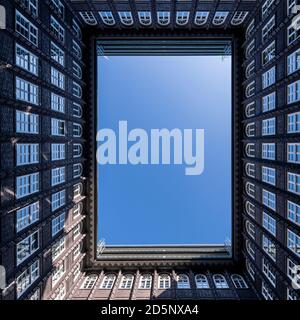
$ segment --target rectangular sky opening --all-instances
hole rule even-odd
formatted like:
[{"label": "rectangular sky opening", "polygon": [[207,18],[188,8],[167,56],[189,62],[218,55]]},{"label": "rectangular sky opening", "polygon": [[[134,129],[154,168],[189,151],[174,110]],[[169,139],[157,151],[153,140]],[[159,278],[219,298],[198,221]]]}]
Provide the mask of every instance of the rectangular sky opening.
[{"label": "rectangular sky opening", "polygon": [[232,65],[231,56],[157,56],[117,56],[99,56],[97,63],[98,89],[97,124],[98,226],[98,239],[104,239],[107,245],[183,245],[222,244],[231,239],[232,230]]}]

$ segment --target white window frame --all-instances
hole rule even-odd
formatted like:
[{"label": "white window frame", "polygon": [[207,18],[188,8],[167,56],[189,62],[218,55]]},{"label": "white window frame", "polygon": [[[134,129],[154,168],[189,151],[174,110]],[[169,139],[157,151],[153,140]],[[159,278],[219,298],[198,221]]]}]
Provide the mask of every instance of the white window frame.
[{"label": "white window frame", "polygon": [[16,51],[16,57],[15,61],[17,66],[35,75],[38,75],[38,67],[39,61],[38,57],[28,50],[26,49],[22,46],[17,43],[15,47]]}]

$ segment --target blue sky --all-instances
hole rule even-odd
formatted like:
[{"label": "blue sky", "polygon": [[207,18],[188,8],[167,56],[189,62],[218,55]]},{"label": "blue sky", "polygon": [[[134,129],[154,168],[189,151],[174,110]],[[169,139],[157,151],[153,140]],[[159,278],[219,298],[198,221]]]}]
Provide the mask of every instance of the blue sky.
[{"label": "blue sky", "polygon": [[212,57],[125,57],[98,57],[98,128],[111,128],[118,134],[118,123],[122,120],[128,120],[128,129],[143,128],[149,133],[151,129],[172,128],[187,129],[205,129],[205,168],[203,174],[196,176],[188,176],[184,174],[185,165],[98,165],[98,238],[104,238],[108,245],[178,244],[223,244],[225,240],[231,238],[231,58]]}]

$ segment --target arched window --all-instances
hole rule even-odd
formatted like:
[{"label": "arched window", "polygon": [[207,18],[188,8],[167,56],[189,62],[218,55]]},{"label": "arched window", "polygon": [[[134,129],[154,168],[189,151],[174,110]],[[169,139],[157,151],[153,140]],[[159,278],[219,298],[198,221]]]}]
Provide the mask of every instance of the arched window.
[{"label": "arched window", "polygon": [[77,158],[81,156],[82,154],[82,145],[80,144],[73,144],[73,158]]},{"label": "arched window", "polygon": [[79,184],[75,184],[73,187],[73,200],[76,200],[81,197],[83,191],[83,187],[82,183],[77,183]]},{"label": "arched window", "polygon": [[248,157],[255,157],[255,144],[253,143],[247,143],[245,147],[245,152]]},{"label": "arched window", "polygon": [[209,284],[206,276],[201,274],[197,274],[195,277],[195,280],[197,289],[209,289]]},{"label": "arched window", "polygon": [[105,275],[100,286],[100,289],[111,289],[113,287],[116,277],[114,274],[107,274],[109,275]]},{"label": "arched window", "polygon": [[159,275],[158,280],[158,288],[161,289],[167,289],[171,288],[171,281],[170,276],[166,274],[161,274],[163,275]]},{"label": "arched window", "polygon": [[252,259],[255,259],[255,251],[253,247],[253,244],[248,240],[246,240],[246,249],[248,253]]},{"label": "arched window", "polygon": [[253,198],[255,198],[255,185],[253,183],[247,182],[246,182],[245,186],[245,190],[248,195]]},{"label": "arched window", "polygon": [[77,218],[82,212],[83,210],[83,205],[80,201],[79,203],[75,204],[72,210],[73,219]]},{"label": "arched window", "polygon": [[244,289],[248,288],[248,287],[245,281],[242,276],[241,276],[237,274],[233,274],[232,276],[231,274],[231,278],[234,285],[237,289]]},{"label": "arched window", "polygon": [[139,282],[139,289],[150,289],[152,284],[152,275],[150,274],[145,274],[141,275]]},{"label": "arched window", "polygon": [[165,26],[169,24],[170,22],[170,12],[166,11],[158,11],[157,14],[157,18],[158,24],[162,25],[160,26]]},{"label": "arched window", "polygon": [[121,21],[124,25],[129,26],[133,24],[133,20],[132,13],[129,11],[121,11],[123,12],[118,12],[119,17]]},{"label": "arched window", "polygon": [[246,117],[249,117],[247,118],[254,116],[255,114],[255,102],[250,102],[252,103],[247,104],[245,108],[245,113]]},{"label": "arched window", "polygon": [[90,274],[92,275],[88,275],[85,279],[81,286],[81,289],[92,289],[94,286],[97,280],[98,276],[95,274]]},{"label": "arched window", "polygon": [[92,11],[82,11],[78,13],[80,14],[80,15],[86,24],[91,25],[96,25],[97,23],[97,21]]},{"label": "arched window", "polygon": [[113,15],[112,12],[108,11],[100,11],[99,14],[104,24],[111,26],[115,24],[115,20]]},{"label": "arched window", "polygon": [[225,21],[228,15],[228,12],[226,11],[217,11],[216,10],[215,15],[212,22],[215,25],[222,25]]},{"label": "arched window", "polygon": [[247,232],[250,236],[251,238],[255,239],[255,227],[253,223],[251,223],[248,219],[246,222],[246,228]]},{"label": "arched window", "polygon": [[255,177],[255,164],[251,163],[246,163],[245,168],[246,174],[250,177],[256,178]]},{"label": "arched window", "polygon": [[254,29],[255,25],[255,21],[256,20],[252,19],[248,26],[246,30],[246,38],[248,38],[251,34]]},{"label": "arched window", "polygon": [[73,123],[73,137],[82,137],[82,133],[83,133],[82,127],[81,125],[77,123]]},{"label": "arched window", "polygon": [[152,22],[151,13],[150,11],[140,11],[138,12],[139,22],[143,25],[147,26],[151,25]]},{"label": "arched window", "polygon": [[255,205],[248,201],[246,201],[245,206],[246,213],[250,216],[254,218],[255,218]]},{"label": "arched window", "polygon": [[205,11],[197,11],[195,17],[194,23],[199,26],[204,25],[207,21],[209,14],[209,12]]},{"label": "arched window", "polygon": [[249,137],[254,137],[255,135],[255,123],[253,122],[249,123],[245,126],[245,132],[248,138]]},{"label": "arched window", "polygon": [[254,74],[255,66],[255,60],[252,60],[248,65],[246,68],[245,75],[246,73],[246,78],[248,79],[250,77]]},{"label": "arched window", "polygon": [[127,275],[123,275],[121,280],[119,288],[122,289],[131,289],[133,284],[134,276],[131,274],[125,274]]},{"label": "arched window", "polygon": [[246,11],[236,11],[231,21],[231,24],[235,26],[238,25],[242,24],[248,14],[248,12]]},{"label": "arched window", "polygon": [[177,288],[180,289],[190,289],[190,284],[189,277],[185,274],[181,274],[177,275]]},{"label": "arched window", "polygon": [[186,25],[188,22],[190,13],[187,11],[178,11],[176,14],[176,23],[181,26]]},{"label": "arched window", "polygon": [[228,284],[224,276],[219,274],[215,274],[217,275],[213,275],[213,278],[215,286],[218,289],[224,289],[229,288]]},{"label": "arched window", "polygon": [[250,58],[255,48],[255,39],[253,39],[246,48],[246,50],[245,54],[247,59]]},{"label": "arched window", "polygon": [[81,105],[77,104],[78,103],[73,103],[73,116],[79,118],[83,117],[82,116],[82,109]]},{"label": "arched window", "polygon": [[247,98],[248,98],[254,95],[255,93],[255,81],[253,81],[246,86],[245,94]]},{"label": "arched window", "polygon": [[73,167],[73,178],[76,178],[81,176],[83,171],[83,167],[82,164],[74,164]]},{"label": "arched window", "polygon": [[81,98],[82,96],[82,90],[81,86],[77,83],[73,81],[73,96],[78,97],[76,98]]}]

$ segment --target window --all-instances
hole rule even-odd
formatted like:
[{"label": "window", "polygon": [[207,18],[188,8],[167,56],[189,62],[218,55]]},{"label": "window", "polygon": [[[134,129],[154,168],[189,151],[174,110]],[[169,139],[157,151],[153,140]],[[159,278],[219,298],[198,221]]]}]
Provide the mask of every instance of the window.
[{"label": "window", "polygon": [[275,143],[263,143],[262,146],[262,158],[265,159],[271,160],[275,160],[276,155],[275,152]]},{"label": "window", "polygon": [[271,35],[275,28],[275,14],[266,24],[263,28],[262,31],[262,41],[265,42],[269,37]]},{"label": "window", "polygon": [[108,25],[110,26],[115,24],[115,20],[113,16],[112,12],[108,11],[109,12],[105,11],[107,12],[103,11],[100,11],[102,12],[99,12],[99,14],[104,24]]},{"label": "window", "polygon": [[299,225],[300,225],[300,205],[297,204],[288,200],[287,203],[287,218],[291,221]]},{"label": "window", "polygon": [[248,65],[246,68],[245,75],[246,73],[246,78],[250,78],[254,73],[255,67],[255,60],[252,60]]},{"label": "window", "polygon": [[263,72],[262,79],[262,88],[264,89],[274,84],[276,79],[276,70],[275,66],[269,70],[264,73]]},{"label": "window", "polygon": [[296,0],[287,0],[287,13],[289,16],[292,12],[293,14],[293,9],[296,4]]},{"label": "window", "polygon": [[289,133],[296,133],[300,132],[300,112],[298,112],[296,113],[288,114],[287,117],[288,118],[287,131]]},{"label": "window", "polygon": [[53,161],[60,160],[64,160],[65,158],[65,144],[58,144],[54,143],[56,144],[51,144],[51,160]]},{"label": "window", "polygon": [[246,181],[245,188],[246,192],[249,196],[254,198],[255,196],[255,185],[253,183],[247,182]]},{"label": "window", "polygon": [[170,12],[164,11],[158,11],[157,14],[157,18],[158,24],[163,25],[161,26],[165,26],[169,24],[170,22]]},{"label": "window", "polygon": [[251,137],[255,136],[255,123],[253,122],[249,123],[245,126],[245,132],[247,136],[247,137]]},{"label": "window", "polygon": [[24,261],[35,252],[39,249],[39,231],[35,231],[35,232],[31,234],[21,241],[16,245],[17,262],[17,266]]},{"label": "window", "polygon": [[62,183],[65,182],[65,167],[58,167],[60,168],[55,168],[51,170],[51,186],[54,186]]},{"label": "window", "polygon": [[187,11],[178,11],[176,14],[176,23],[181,26],[184,25],[186,25],[188,22],[190,13]]},{"label": "window", "polygon": [[51,0],[51,2],[54,6],[56,10],[61,17],[63,20],[64,18],[65,10],[64,6],[60,0]]},{"label": "window", "polygon": [[39,163],[39,144],[16,144],[16,150],[17,166]]},{"label": "window", "polygon": [[123,275],[121,280],[119,288],[122,289],[131,289],[133,284],[134,276],[131,274],[125,274],[127,275]]},{"label": "window", "polygon": [[132,15],[130,11],[121,11],[123,12],[118,12],[118,13],[120,19],[123,24],[129,26],[133,24],[133,20]]},{"label": "window", "polygon": [[300,80],[299,80],[295,82],[289,85],[288,84],[287,91],[288,99],[287,103],[290,104],[296,102],[300,100]]},{"label": "window", "polygon": [[52,261],[56,260],[65,249],[66,248],[65,244],[66,246],[65,236],[64,236],[60,238],[52,245]]},{"label": "window", "polygon": [[[297,266],[293,261],[288,258],[287,259],[287,275],[291,280],[295,280],[295,276],[297,273]],[[300,286],[300,280],[299,277],[297,282]]]},{"label": "window", "polygon": [[272,6],[275,0],[265,0],[264,4],[262,6],[262,19],[263,19],[270,13],[271,9]]},{"label": "window", "polygon": [[253,143],[247,143],[245,147],[245,151],[247,156],[250,157],[255,157],[255,144]]},{"label": "window", "polygon": [[77,178],[81,176],[83,171],[83,169],[82,164],[74,164],[73,167],[73,178]]},{"label": "window", "polygon": [[262,136],[271,135],[277,134],[276,133],[276,119],[275,117],[273,118],[266,119],[262,121]]},{"label": "window", "polygon": [[63,50],[59,48],[56,44],[51,41],[50,50],[50,54],[52,59],[57,62],[61,65],[64,66],[65,62],[65,55]]},{"label": "window", "polygon": [[36,46],[38,46],[38,29],[18,11],[16,11],[16,25],[15,27],[17,32],[20,34]]},{"label": "window", "polygon": [[246,213],[250,216],[255,219],[255,205],[248,201],[246,201],[245,206]]},{"label": "window", "polygon": [[74,123],[73,124],[73,137],[82,137],[82,126],[80,124]]},{"label": "window", "polygon": [[38,86],[33,84],[18,77],[16,77],[16,99],[22,101],[37,105],[39,104],[39,88]]},{"label": "window", "polygon": [[137,288],[142,289],[151,289],[152,281],[152,275],[150,274],[145,274],[141,275],[139,283],[139,287]]},{"label": "window", "polygon": [[39,260],[37,260],[31,264],[27,269],[18,276],[16,280],[16,284],[17,298],[18,298],[35,282],[38,278],[40,274]]},{"label": "window", "polygon": [[165,274],[161,274],[160,276],[159,274],[158,281],[158,288],[161,289],[170,289],[171,287],[171,280],[169,275]]},{"label": "window", "polygon": [[100,286],[100,289],[112,289],[116,278],[117,277],[113,274],[107,274],[109,275],[105,275]]},{"label": "window", "polygon": [[183,274],[179,274],[177,277],[177,289],[190,289],[190,285],[189,278],[187,275]]},{"label": "window", "polygon": [[41,300],[40,295],[41,297],[40,292],[40,288],[37,288],[30,296],[28,300]]},{"label": "window", "polygon": [[75,200],[81,197],[82,191],[83,191],[83,187],[81,183],[77,184],[76,183],[73,187],[73,200]]},{"label": "window", "polygon": [[33,16],[37,17],[38,15],[38,0],[20,0],[21,4],[24,4],[22,5],[26,7],[26,8]]},{"label": "window", "polygon": [[51,200],[51,208],[52,212],[56,210],[64,205],[65,205],[66,195],[66,191],[64,190],[60,190],[62,191],[57,192],[53,194],[52,193]]},{"label": "window", "polygon": [[64,43],[65,39],[65,31],[64,29],[53,16],[51,16],[50,21],[50,31],[53,32],[56,38],[63,43]]},{"label": "window", "polygon": [[247,59],[250,58],[253,53],[253,52],[255,48],[255,39],[253,39],[246,48],[245,55],[246,53],[246,57]]},{"label": "window", "polygon": [[16,228],[17,232],[18,232],[33,224],[34,223],[39,220],[39,202],[36,202],[31,204],[16,211]]},{"label": "window", "polygon": [[300,194],[300,175],[298,174],[288,172],[287,175],[287,190],[296,194]]},{"label": "window", "polygon": [[276,195],[273,193],[263,189],[262,192],[262,201],[264,205],[274,210],[275,212],[276,208]]},{"label": "window", "polygon": [[267,95],[262,98],[262,111],[265,112],[272,110],[276,108],[276,94],[277,93],[273,92]]},{"label": "window", "polygon": [[54,136],[64,136],[65,134],[65,122],[64,120],[54,119],[56,118],[51,118],[51,134]]},{"label": "window", "polygon": [[246,163],[245,168],[246,174],[251,177],[255,178],[255,164],[253,163]]},{"label": "window", "polygon": [[197,11],[195,15],[195,18],[194,23],[199,26],[204,25],[207,21],[209,14],[209,12],[203,11]]},{"label": "window", "polygon": [[72,234],[73,232],[73,241],[80,236],[81,228],[81,224],[77,224],[74,228]]},{"label": "window", "polygon": [[255,281],[255,272],[252,264],[247,260],[246,261],[246,267],[247,271],[251,278]]},{"label": "window", "polygon": [[287,31],[287,44],[289,45],[296,41],[299,37],[300,35],[300,31],[295,29],[292,23],[288,28]]},{"label": "window", "polygon": [[231,275],[231,278],[234,285],[237,289],[247,289],[248,287],[245,281],[242,276],[236,274],[232,274],[234,275]]},{"label": "window", "polygon": [[300,68],[300,49],[298,49],[287,57],[287,69],[288,75],[289,75],[299,70]]},{"label": "window", "polygon": [[51,93],[51,109],[58,112],[65,113],[65,98],[52,92]]},{"label": "window", "polygon": [[91,25],[97,25],[97,21],[92,11],[83,11],[79,12],[80,15],[86,24]]},{"label": "window", "polygon": [[60,262],[55,266],[54,266],[52,274],[52,288],[57,284],[64,274],[66,270],[65,263],[66,265],[65,260],[64,260]]},{"label": "window", "polygon": [[262,181],[264,182],[275,186],[276,184],[276,169],[268,167],[263,166],[262,169]]},{"label": "window", "polygon": [[246,98],[248,98],[254,95],[255,93],[255,81],[253,81],[247,85],[246,88],[245,92]]},{"label": "window", "polygon": [[139,11],[138,14],[139,22],[143,25],[147,26],[151,25],[152,22],[151,13],[150,11]]},{"label": "window", "polygon": [[83,205],[80,201],[80,203],[75,204],[72,210],[73,218],[74,219],[75,219],[82,213],[83,209]]},{"label": "window", "polygon": [[65,225],[65,213],[63,212],[55,218],[52,219],[52,237],[53,237],[63,229]]},{"label": "window", "polygon": [[298,300],[298,296],[296,294],[292,289],[288,288],[287,289],[287,300]]},{"label": "window", "polygon": [[20,176],[16,178],[16,198],[19,199],[39,191],[39,173],[33,173],[26,175]]},{"label": "window", "polygon": [[73,103],[73,116],[79,118],[83,117],[82,116],[82,107],[78,104],[74,102]]},{"label": "window", "polygon": [[222,25],[225,21],[228,15],[228,12],[218,11],[217,12],[216,10],[215,15],[212,22],[215,25]]},{"label": "window", "polygon": [[300,143],[288,143],[287,146],[287,161],[293,163],[300,163]]},{"label": "window", "polygon": [[270,216],[270,215],[265,212],[263,212],[263,227],[271,233],[272,235],[276,236],[276,220]]},{"label": "window", "polygon": [[52,67],[51,68],[51,84],[52,84],[59,88],[63,90],[65,89],[65,76],[60,72],[56,69]]},{"label": "window", "polygon": [[276,247],[275,243],[268,238],[268,237],[263,234],[262,237],[262,247],[263,249],[268,255],[270,257],[275,261],[276,261]]},{"label": "window", "polygon": [[81,243],[80,243],[76,245],[73,251],[73,261],[77,261],[76,260],[81,253]]},{"label": "window", "polygon": [[247,239],[246,242],[246,249],[248,253],[253,260],[255,259],[255,250],[252,243]]},{"label": "window", "polygon": [[73,157],[76,158],[81,157],[82,153],[82,145],[80,144],[73,144]]},{"label": "window", "polygon": [[80,85],[73,81],[73,96],[78,97],[76,98],[81,98],[82,96],[82,89]]},{"label": "window", "polygon": [[224,276],[219,274],[215,274],[217,275],[213,275],[213,278],[216,289],[225,289],[229,288],[229,287],[226,280]]},{"label": "window", "polygon": [[246,11],[236,11],[231,21],[231,24],[237,26],[235,25],[239,25],[243,23],[245,19],[248,14],[248,12]]},{"label": "window", "polygon": [[276,44],[275,39],[271,44],[266,47],[267,48],[263,50],[262,55],[262,64],[263,66],[271,61],[275,58],[276,52]]},{"label": "window", "polygon": [[38,75],[38,60],[37,56],[36,56],[29,51],[18,44],[16,44],[16,65],[25,70],[26,70],[35,75]]},{"label": "window", "polygon": [[76,56],[77,58],[81,59],[82,57],[82,51],[80,47],[77,42],[76,43],[73,39],[72,44],[72,48],[73,52]]},{"label": "window", "polygon": [[77,281],[76,281],[80,275],[81,271],[81,265],[79,262],[75,267],[73,273],[73,283],[77,283]]},{"label": "window", "polygon": [[245,114],[247,118],[252,117],[255,115],[255,102],[250,102],[252,103],[247,104],[245,108]]},{"label": "window", "polygon": [[81,286],[80,289],[92,289],[94,286],[97,280],[98,276],[96,274],[92,274],[92,275],[87,276]]},{"label": "window", "polygon": [[248,26],[246,30],[246,38],[248,39],[252,33],[254,29],[255,25],[255,21],[256,20],[252,19]]},{"label": "window", "polygon": [[66,283],[61,283],[63,284],[59,285],[58,290],[58,292],[55,297],[54,300],[64,300],[64,299],[66,295]]},{"label": "window", "polygon": [[197,274],[195,277],[196,287],[198,289],[208,289],[210,288],[209,285],[208,281],[206,276],[201,274]]},{"label": "window", "polygon": [[287,230],[287,244],[288,248],[299,256],[300,256],[300,236],[295,233],[292,231],[288,229]]},{"label": "window", "polygon": [[273,295],[270,289],[263,280],[262,282],[262,294],[266,300],[271,300],[275,299],[273,297]]},{"label": "window", "polygon": [[77,78],[81,79],[82,77],[82,70],[80,66],[74,61],[73,62],[73,76],[74,74]]},{"label": "window", "polygon": [[268,261],[264,258],[262,258],[262,270],[265,275],[273,286],[276,287],[276,276],[274,268],[273,268]]},{"label": "window", "polygon": [[251,238],[255,239],[255,228],[254,224],[253,224],[248,220],[246,220],[246,229]]},{"label": "window", "polygon": [[76,19],[72,19],[72,28],[75,33],[77,37],[77,38],[81,39],[82,38],[82,34],[81,29],[79,25],[75,20]]}]

